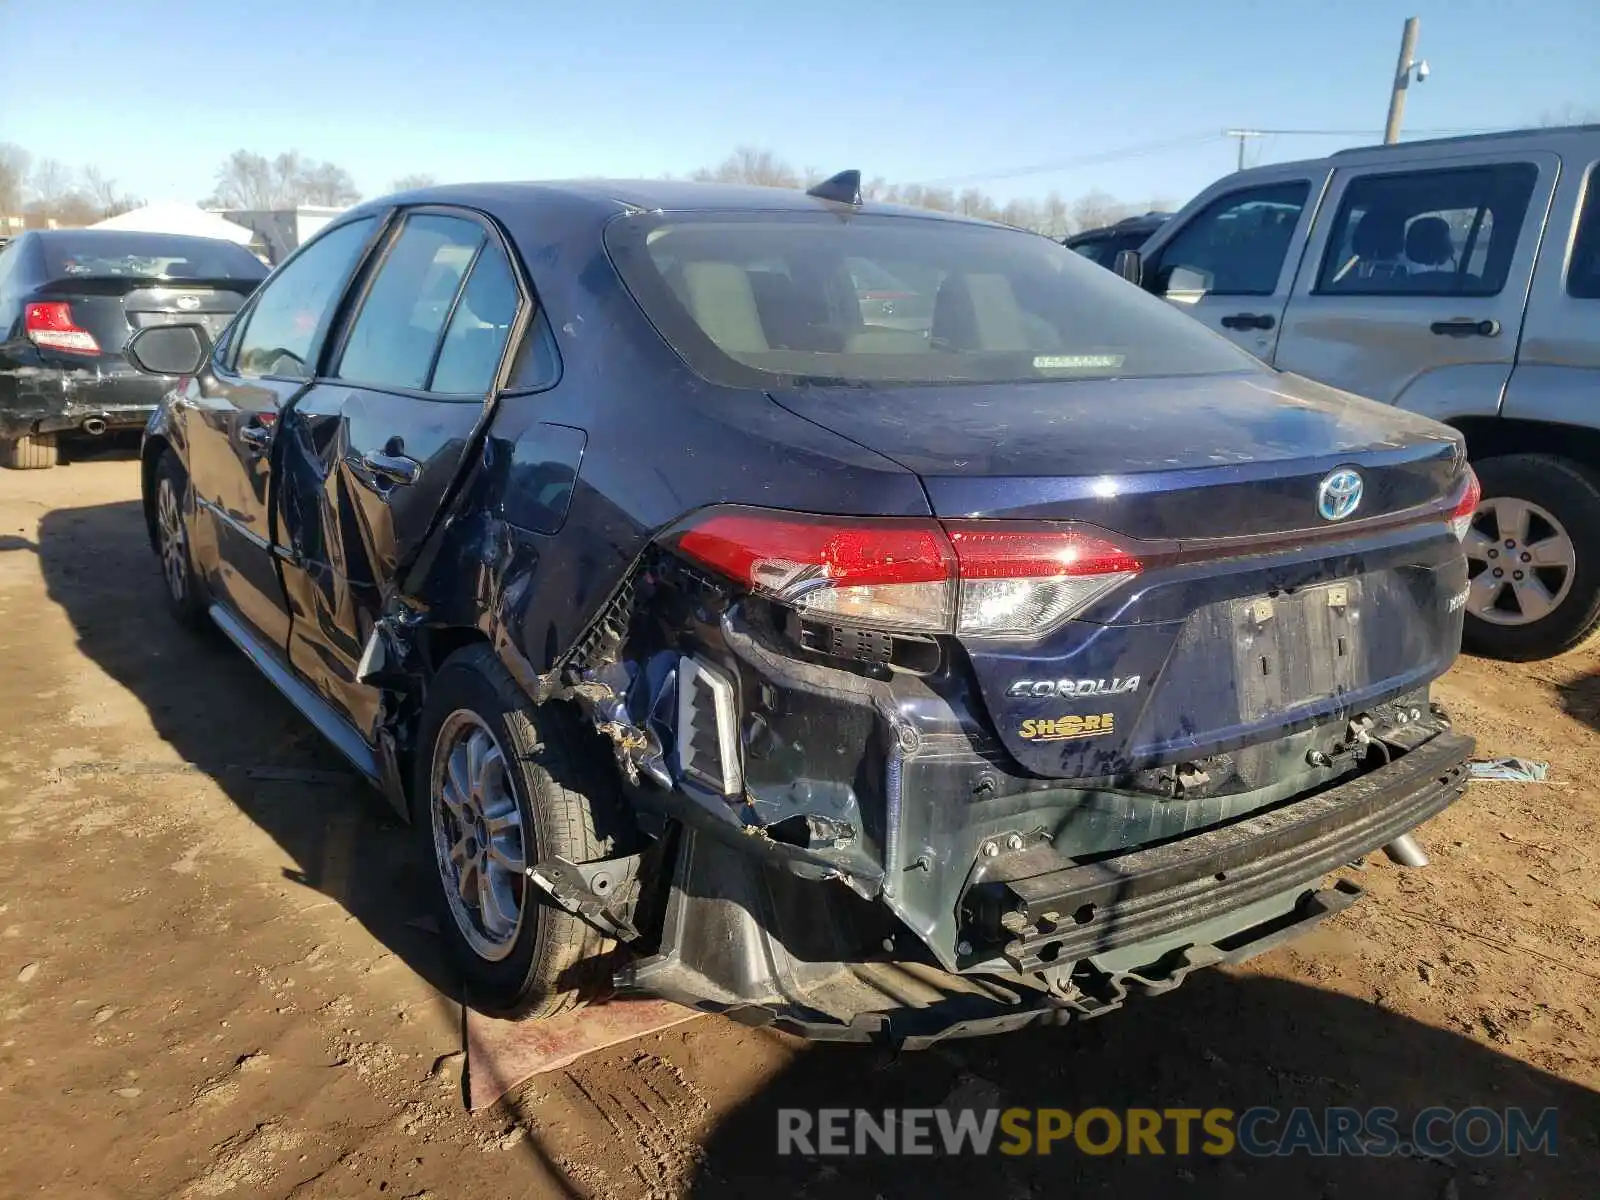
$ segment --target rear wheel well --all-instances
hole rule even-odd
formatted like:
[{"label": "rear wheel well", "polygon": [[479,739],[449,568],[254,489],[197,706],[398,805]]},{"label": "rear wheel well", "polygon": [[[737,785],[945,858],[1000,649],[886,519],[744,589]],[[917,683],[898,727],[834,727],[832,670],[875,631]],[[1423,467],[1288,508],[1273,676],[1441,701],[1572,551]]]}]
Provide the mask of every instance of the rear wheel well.
[{"label": "rear wheel well", "polygon": [[452,654],[466,647],[478,644],[489,645],[491,640],[480,630],[474,627],[443,626],[428,628],[422,647],[425,659],[430,675],[436,672]]},{"label": "rear wheel well", "polygon": [[1469,458],[1475,460],[1512,454],[1535,453],[1552,455],[1580,463],[1592,468],[1600,467],[1600,430],[1585,426],[1493,417],[1464,417],[1448,422],[1465,436]]}]

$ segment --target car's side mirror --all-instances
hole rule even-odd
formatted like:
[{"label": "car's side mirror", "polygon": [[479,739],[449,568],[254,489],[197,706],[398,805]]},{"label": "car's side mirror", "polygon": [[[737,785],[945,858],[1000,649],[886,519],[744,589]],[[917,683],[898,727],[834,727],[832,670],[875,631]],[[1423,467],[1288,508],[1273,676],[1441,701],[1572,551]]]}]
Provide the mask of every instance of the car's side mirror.
[{"label": "car's side mirror", "polygon": [[1143,262],[1140,250],[1124,249],[1117,253],[1114,260],[1113,270],[1120,277],[1136,286],[1142,286],[1143,278]]},{"label": "car's side mirror", "polygon": [[144,373],[161,376],[192,375],[200,371],[210,351],[210,340],[205,330],[197,324],[185,323],[144,328],[134,333],[126,345],[124,353],[130,363]]}]

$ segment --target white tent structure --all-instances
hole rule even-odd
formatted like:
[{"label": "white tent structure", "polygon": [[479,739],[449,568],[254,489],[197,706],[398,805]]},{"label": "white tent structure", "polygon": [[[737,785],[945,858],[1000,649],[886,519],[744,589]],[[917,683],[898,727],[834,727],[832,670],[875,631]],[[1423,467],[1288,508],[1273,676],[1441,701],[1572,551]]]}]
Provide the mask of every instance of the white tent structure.
[{"label": "white tent structure", "polygon": [[256,235],[250,229],[192,205],[175,202],[149,205],[96,223],[91,228],[157,233],[179,234],[225,240],[241,245],[248,245]]}]

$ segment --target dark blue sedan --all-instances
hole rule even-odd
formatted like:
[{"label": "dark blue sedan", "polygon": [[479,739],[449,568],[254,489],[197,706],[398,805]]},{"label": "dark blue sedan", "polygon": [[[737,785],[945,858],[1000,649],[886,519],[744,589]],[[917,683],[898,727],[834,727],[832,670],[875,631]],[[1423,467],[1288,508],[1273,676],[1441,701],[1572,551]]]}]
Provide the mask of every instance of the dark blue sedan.
[{"label": "dark blue sedan", "polygon": [[[489,1012],[547,1017],[608,990],[664,996],[820,1038],[927,1041],[1101,1012],[1209,963],[1240,960],[1353,901],[1354,888],[1320,886],[1325,873],[1381,846],[1408,857],[1410,831],[1462,793],[1470,747],[1428,695],[1458,651],[1467,578],[1461,542],[1478,493],[1458,436],[1439,424],[1273,371],[1164,304],[1045,237],[924,211],[863,204],[852,172],[805,192],[655,182],[449,186],[387,198],[350,210],[277,269],[215,340],[195,323],[140,329],[128,350],[140,369],[179,378],[149,425],[143,451],[144,503],[172,611],[186,623],[215,622],[411,822],[472,1003]],[[893,320],[861,287],[894,280]]]}]

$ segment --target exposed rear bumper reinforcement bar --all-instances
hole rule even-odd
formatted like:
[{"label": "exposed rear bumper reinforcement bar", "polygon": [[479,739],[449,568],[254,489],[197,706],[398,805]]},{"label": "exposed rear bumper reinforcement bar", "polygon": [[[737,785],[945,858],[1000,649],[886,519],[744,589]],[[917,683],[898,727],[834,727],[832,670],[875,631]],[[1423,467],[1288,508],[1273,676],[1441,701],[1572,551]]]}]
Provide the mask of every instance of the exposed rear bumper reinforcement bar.
[{"label": "exposed rear bumper reinforcement bar", "polygon": [[1214,830],[1089,864],[1003,881],[1018,903],[1006,922],[1018,936],[1006,945],[1003,956],[1019,971],[1033,971],[1179,931],[1211,915],[1241,907],[1319,877],[1374,850],[1417,827],[1458,798],[1467,786],[1473,739],[1446,730],[1388,764],[1318,794]]}]

